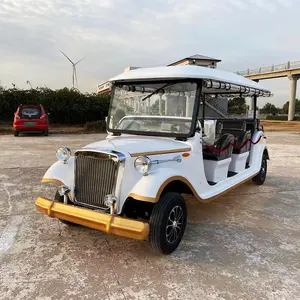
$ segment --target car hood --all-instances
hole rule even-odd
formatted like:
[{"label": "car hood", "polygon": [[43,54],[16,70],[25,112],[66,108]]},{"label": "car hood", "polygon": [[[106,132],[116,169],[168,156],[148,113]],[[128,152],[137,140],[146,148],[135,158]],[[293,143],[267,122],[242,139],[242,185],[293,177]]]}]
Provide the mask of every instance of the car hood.
[{"label": "car hood", "polygon": [[157,137],[131,137],[110,137],[104,140],[87,145],[82,149],[89,149],[101,151],[107,149],[114,150],[118,151],[122,153],[128,153],[132,156],[147,155],[152,155],[162,153],[188,151],[191,149],[189,144],[179,141],[173,139]]}]

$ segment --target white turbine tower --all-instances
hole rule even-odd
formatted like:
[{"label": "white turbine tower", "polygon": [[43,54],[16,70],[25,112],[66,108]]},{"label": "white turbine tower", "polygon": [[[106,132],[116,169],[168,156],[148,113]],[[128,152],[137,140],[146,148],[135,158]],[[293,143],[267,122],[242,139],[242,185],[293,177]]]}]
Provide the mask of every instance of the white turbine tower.
[{"label": "white turbine tower", "polygon": [[64,52],[60,51],[69,61],[72,65],[72,70],[73,68],[72,74],[72,78],[73,90],[75,87],[75,81],[76,83],[76,87],[78,90],[78,82],[77,78],[76,65],[84,59],[86,57],[84,57],[75,63],[67,56]]}]

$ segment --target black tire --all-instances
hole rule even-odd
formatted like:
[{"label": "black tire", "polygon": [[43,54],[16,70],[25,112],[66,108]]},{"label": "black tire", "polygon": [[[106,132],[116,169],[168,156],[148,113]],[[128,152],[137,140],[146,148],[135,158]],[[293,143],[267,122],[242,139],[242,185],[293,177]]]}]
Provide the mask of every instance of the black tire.
[{"label": "black tire", "polygon": [[264,155],[263,154],[262,160],[260,172],[254,177],[253,176],[252,180],[256,185],[260,185],[264,184],[266,178],[267,172],[267,157]]},{"label": "black tire", "polygon": [[149,240],[152,247],[163,254],[169,254],[173,252],[178,246],[181,240],[185,230],[187,219],[187,212],[186,205],[185,201],[181,195],[177,193],[165,193],[155,205],[152,212],[150,219],[150,231]]},{"label": "black tire", "polygon": [[44,130],[46,131],[43,131],[43,135],[46,136],[50,135],[49,134],[48,130]]},{"label": "black tire", "polygon": [[15,137],[19,136],[19,131],[14,130],[14,135]]},{"label": "black tire", "polygon": [[[55,200],[61,203],[64,203],[64,197],[59,195],[58,190],[55,195],[54,200]],[[69,225],[70,225],[74,226],[78,224],[74,223],[64,220],[60,219],[58,220],[64,224]]]}]

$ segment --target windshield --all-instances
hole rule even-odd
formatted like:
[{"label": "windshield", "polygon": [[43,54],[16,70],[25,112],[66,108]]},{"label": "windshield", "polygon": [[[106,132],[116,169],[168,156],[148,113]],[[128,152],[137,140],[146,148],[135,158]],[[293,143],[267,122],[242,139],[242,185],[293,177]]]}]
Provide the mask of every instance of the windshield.
[{"label": "windshield", "polygon": [[137,83],[116,85],[114,91],[108,121],[108,130],[115,132],[122,132],[138,134],[170,136],[189,136],[192,132],[194,106],[197,87],[197,83],[187,82],[179,82],[169,83],[164,82],[160,83]]},{"label": "windshield", "polygon": [[40,118],[40,114],[41,114],[40,108],[30,107],[23,107],[22,109],[21,107],[19,114],[21,119],[23,119]]}]

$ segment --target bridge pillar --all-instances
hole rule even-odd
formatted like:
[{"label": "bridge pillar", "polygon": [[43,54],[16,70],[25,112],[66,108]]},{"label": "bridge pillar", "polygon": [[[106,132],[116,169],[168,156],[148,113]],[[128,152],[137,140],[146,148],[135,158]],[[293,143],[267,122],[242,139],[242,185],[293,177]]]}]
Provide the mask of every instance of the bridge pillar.
[{"label": "bridge pillar", "polygon": [[289,104],[288,117],[288,121],[293,121],[295,116],[296,95],[297,89],[297,82],[300,77],[300,76],[291,75],[287,77],[290,79],[290,93]]}]

